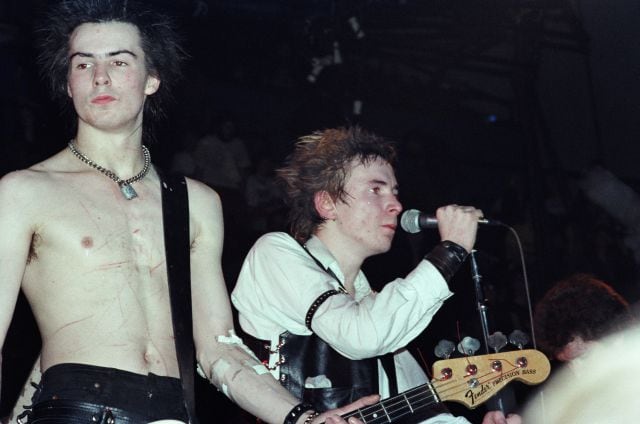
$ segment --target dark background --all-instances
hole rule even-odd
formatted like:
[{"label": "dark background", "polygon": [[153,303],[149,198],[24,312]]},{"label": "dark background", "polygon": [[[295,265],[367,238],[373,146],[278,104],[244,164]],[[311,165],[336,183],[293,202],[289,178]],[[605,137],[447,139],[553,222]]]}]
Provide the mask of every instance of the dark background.
[{"label": "dark background", "polygon": [[[404,206],[431,212],[440,204],[472,204],[515,229],[481,228],[477,248],[485,294],[489,302],[491,330],[509,333],[516,328],[530,333],[525,279],[514,232],[522,239],[531,301],[535,302],[552,282],[574,272],[591,272],[608,281],[631,302],[638,300],[637,259],[636,190],[640,185],[639,151],[640,119],[640,2],[629,0],[599,1],[436,0],[430,1],[279,1],[275,0],[152,2],[177,17],[190,58],[174,104],[150,146],[155,163],[169,168],[174,155],[199,133],[206,116],[231,113],[255,163],[264,156],[280,165],[296,138],[316,129],[356,123],[398,141],[401,157],[398,174]],[[0,121],[0,174],[25,167],[62,149],[71,136],[69,124],[56,105],[52,104],[37,71],[33,41],[34,17],[50,2],[3,0],[0,4],[0,73],[2,107]],[[463,270],[452,285],[456,294],[414,346],[431,362],[433,347],[441,337],[456,341],[467,334],[481,339],[473,283],[468,270]],[[21,300],[4,351],[2,416],[7,411],[38,350],[37,331],[29,318],[28,306]],[[367,262],[365,269],[376,287],[409,270],[418,251],[424,253],[437,239],[432,233],[410,238],[398,233],[392,252]],[[223,265],[230,289],[245,252],[257,236],[229,224]],[[202,382],[198,392],[204,421],[223,422],[237,413],[223,398]],[[586,195],[584,174],[596,166],[609,170],[618,179],[599,204]],[[314,58],[335,58],[337,44],[341,61],[327,64],[311,83]],[[359,35],[349,22],[355,19],[363,33]],[[361,102],[361,111],[354,114],[354,102]],[[474,419],[473,413],[455,410]]]}]

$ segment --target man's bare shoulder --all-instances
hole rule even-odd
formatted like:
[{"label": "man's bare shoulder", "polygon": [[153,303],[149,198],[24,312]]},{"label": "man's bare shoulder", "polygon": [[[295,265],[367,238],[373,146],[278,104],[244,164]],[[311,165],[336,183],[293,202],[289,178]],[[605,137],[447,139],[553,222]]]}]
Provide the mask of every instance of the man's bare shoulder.
[{"label": "man's bare shoulder", "polygon": [[43,189],[43,185],[47,185],[48,179],[46,173],[29,168],[8,173],[0,179],[0,198],[6,206],[8,201],[9,203],[25,201],[31,198]]},{"label": "man's bare shoulder", "polygon": [[219,199],[219,195],[216,191],[206,184],[198,180],[189,177],[185,177],[190,195],[193,193],[194,195],[203,196],[211,198],[215,198]]},{"label": "man's bare shoulder", "polygon": [[193,179],[187,178],[187,183],[189,199],[189,211],[191,226],[191,236],[195,246],[201,245],[204,240],[208,240],[221,248],[222,241],[223,227],[222,205],[218,193],[207,185],[199,181]]},{"label": "man's bare shoulder", "polygon": [[221,208],[221,202],[220,197],[217,192],[206,184],[194,179],[187,178],[186,177],[189,197],[189,204],[191,208],[195,208],[199,209],[203,207],[206,211],[210,208],[219,209]]},{"label": "man's bare shoulder", "polygon": [[3,201],[10,202],[32,202],[33,198],[38,198],[47,193],[51,193],[51,189],[56,187],[56,174],[64,173],[63,164],[58,155],[56,155],[25,169],[17,170],[6,174],[0,180],[0,197]]}]

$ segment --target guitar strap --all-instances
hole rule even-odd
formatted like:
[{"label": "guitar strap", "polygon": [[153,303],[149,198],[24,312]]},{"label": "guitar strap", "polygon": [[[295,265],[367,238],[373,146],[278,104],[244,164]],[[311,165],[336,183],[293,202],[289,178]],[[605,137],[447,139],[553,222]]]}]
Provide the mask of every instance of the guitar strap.
[{"label": "guitar strap", "polygon": [[189,217],[188,197],[186,181],[183,176],[169,175],[164,175],[158,171],[161,178],[164,237],[168,279],[172,318],[176,351],[185,405],[191,424],[199,424],[195,413],[194,364],[195,352],[193,338],[192,307],[191,302]]},{"label": "guitar strap", "polygon": [[379,358],[383,367],[388,378],[389,386],[389,395],[394,396],[398,394],[398,388],[394,357],[394,353],[387,353]]}]

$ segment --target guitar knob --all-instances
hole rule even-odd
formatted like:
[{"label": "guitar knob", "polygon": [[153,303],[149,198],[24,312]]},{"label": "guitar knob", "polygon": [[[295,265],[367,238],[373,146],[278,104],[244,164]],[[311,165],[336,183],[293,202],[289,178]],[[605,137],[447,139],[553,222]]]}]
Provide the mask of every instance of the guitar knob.
[{"label": "guitar knob", "polygon": [[465,355],[473,356],[476,351],[480,348],[480,342],[476,339],[468,336],[464,337],[457,347],[459,352]]},{"label": "guitar knob", "polygon": [[444,359],[448,359],[451,355],[451,354],[455,349],[455,344],[447,339],[439,341],[434,350],[435,355],[439,358]]},{"label": "guitar knob", "polygon": [[469,364],[468,366],[467,364],[466,371],[467,375],[476,375],[478,371],[477,366],[473,364]]},{"label": "guitar knob", "polygon": [[492,360],[491,366],[492,370],[498,372],[502,371],[502,364],[500,360],[494,360],[493,362]]},{"label": "guitar knob", "polygon": [[447,380],[451,378],[453,374],[452,369],[450,368],[444,368],[440,371],[441,379],[442,380]]},{"label": "guitar knob", "polygon": [[514,345],[518,347],[519,349],[523,349],[524,346],[527,345],[530,339],[528,335],[522,331],[520,330],[514,330],[509,336],[509,342]]},{"label": "guitar knob", "polygon": [[520,368],[526,368],[528,365],[528,361],[526,357],[518,357],[516,361],[516,365]]},{"label": "guitar knob", "polygon": [[488,336],[488,345],[497,353],[508,344],[507,338],[502,332],[498,331]]}]

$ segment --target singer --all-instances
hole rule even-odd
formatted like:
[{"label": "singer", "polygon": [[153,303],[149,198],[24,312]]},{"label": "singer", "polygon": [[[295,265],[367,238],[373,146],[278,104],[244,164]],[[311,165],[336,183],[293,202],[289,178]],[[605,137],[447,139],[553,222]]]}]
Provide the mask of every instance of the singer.
[{"label": "singer", "polygon": [[[441,241],[409,275],[388,283],[380,293],[374,293],[360,268],[366,258],[388,251],[397,228],[402,206],[398,199],[398,188],[394,168],[396,153],[391,142],[357,127],[319,131],[300,139],[286,166],[278,171],[278,176],[286,186],[291,233],[269,233],[260,238],[250,251],[244,263],[232,296],[247,343],[276,379],[296,396],[310,403],[309,407],[321,411],[341,405],[366,394],[379,393],[384,398],[427,382],[427,378],[415,359],[403,348],[423,331],[444,301],[452,295],[447,284],[473,247],[481,211],[471,206],[448,205],[436,211]],[[469,423],[464,417],[454,417],[441,405],[412,409],[418,418],[428,423]],[[500,413],[492,412],[485,416],[484,424],[508,422]],[[508,423],[518,423],[519,417],[510,417]]]}]

